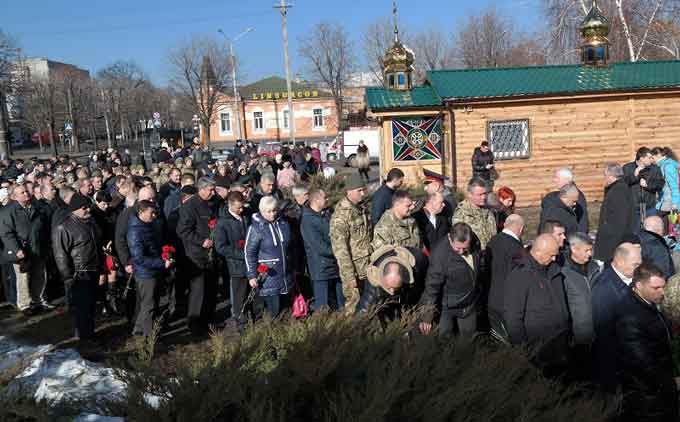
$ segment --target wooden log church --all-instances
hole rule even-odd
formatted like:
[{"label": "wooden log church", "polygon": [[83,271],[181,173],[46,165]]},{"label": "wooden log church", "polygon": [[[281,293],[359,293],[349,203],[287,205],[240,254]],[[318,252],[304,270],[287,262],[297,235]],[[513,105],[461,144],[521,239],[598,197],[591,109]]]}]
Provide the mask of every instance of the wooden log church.
[{"label": "wooden log church", "polygon": [[412,87],[414,55],[400,40],[396,24],[394,45],[385,53],[385,88],[367,88],[366,100],[369,113],[381,120],[381,175],[393,167],[402,168],[411,184],[423,177],[423,169],[437,171],[452,179],[453,184],[463,189],[472,174],[471,159],[475,147],[487,139],[496,158],[496,168],[499,176],[494,187],[509,186],[517,193],[517,206],[538,206],[543,195],[552,190],[552,175],[558,167],[572,168],[577,183],[589,200],[601,200],[603,193],[603,167],[608,162],[626,163],[634,159],[635,151],[641,146],[669,146],[676,150],[680,149],[680,61],[609,63],[609,22],[594,2],[581,27],[581,64],[574,65],[430,71],[423,86]]}]

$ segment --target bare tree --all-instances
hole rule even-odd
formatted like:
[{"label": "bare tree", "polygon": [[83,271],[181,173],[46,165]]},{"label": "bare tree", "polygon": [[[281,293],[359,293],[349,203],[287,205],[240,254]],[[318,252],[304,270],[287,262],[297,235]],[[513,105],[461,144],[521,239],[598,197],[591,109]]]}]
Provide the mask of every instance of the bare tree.
[{"label": "bare tree", "polygon": [[231,84],[231,65],[228,52],[223,44],[212,38],[195,36],[169,52],[168,58],[170,69],[170,77],[171,85],[187,103],[192,105],[193,113],[197,115],[200,120],[206,136],[206,141],[210,146],[210,128],[216,117],[219,105],[226,100],[222,93],[223,89]]},{"label": "bare tree", "polygon": [[505,66],[509,64],[508,56],[513,44],[513,25],[509,20],[499,15],[495,8],[491,8],[479,16],[475,15],[469,17],[456,36],[458,54],[463,66],[469,68],[484,68]]},{"label": "bare tree", "polygon": [[20,56],[20,51],[11,37],[0,30],[0,158],[4,159],[8,157],[10,149],[8,144],[7,127],[9,119],[8,104],[12,106],[17,95],[11,95],[17,91],[20,81],[21,72],[17,68],[16,64]]},{"label": "bare tree", "polygon": [[63,112],[72,125],[72,144],[76,151],[80,151],[79,135],[81,131],[81,124],[84,124],[91,109],[92,98],[95,93],[92,90],[92,85],[89,77],[85,77],[82,72],[67,68],[58,83],[60,90],[61,101],[63,105]]},{"label": "bare tree", "polygon": [[[362,39],[364,58],[369,70],[377,80],[384,84],[384,65],[383,60],[385,52],[391,47],[394,42],[394,22],[389,18],[385,17],[374,22],[367,27],[363,35]],[[399,36],[403,43],[410,44],[409,39],[409,35],[401,27]]]},{"label": "bare tree", "polygon": [[[612,61],[624,60],[634,62],[651,58],[678,58],[678,29],[680,22],[678,11],[680,0],[604,0],[596,3],[611,22],[610,42]],[[543,6],[551,29],[550,61],[556,63],[576,62],[579,42],[578,28],[593,3],[589,0],[543,0]]]},{"label": "bare tree", "polygon": [[[147,82],[147,78],[142,69],[134,61],[118,61],[96,73],[99,84],[101,98],[104,103],[105,118],[108,124],[110,120],[115,133],[118,127],[120,130],[121,141],[126,139],[126,129],[129,129],[131,123],[135,123],[129,121],[128,114],[130,110],[139,106],[135,101],[135,92]],[[111,147],[111,137],[109,132],[109,147]]]},{"label": "bare tree", "polygon": [[416,80],[422,82],[425,78],[425,72],[429,70],[434,70],[450,68],[454,66],[454,60],[455,52],[451,43],[450,36],[447,36],[444,32],[437,28],[430,28],[416,34],[410,46],[413,50],[415,55]]},{"label": "bare tree", "polygon": [[316,25],[309,35],[299,40],[299,53],[306,63],[313,78],[324,85],[330,92],[333,97],[336,106],[337,122],[339,127],[342,120],[344,91],[349,81],[351,74],[355,67],[356,61],[353,44],[350,40],[342,24],[324,22]]},{"label": "bare tree", "polygon": [[31,78],[26,80],[22,92],[24,107],[23,117],[25,124],[39,134],[39,142],[42,143],[43,139],[43,135],[46,131],[52,147],[53,156],[57,156],[56,128],[59,90],[59,84],[55,81],[53,77],[48,76],[47,78]]}]

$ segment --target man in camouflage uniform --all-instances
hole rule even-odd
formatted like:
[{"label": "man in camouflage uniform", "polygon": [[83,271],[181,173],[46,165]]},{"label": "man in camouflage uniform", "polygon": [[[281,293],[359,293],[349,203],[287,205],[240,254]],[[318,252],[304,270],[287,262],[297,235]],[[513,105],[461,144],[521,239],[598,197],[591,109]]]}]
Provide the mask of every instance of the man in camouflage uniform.
[{"label": "man in camouflage uniform", "polygon": [[330,222],[330,237],[333,251],[339,267],[345,301],[345,312],[353,315],[366,279],[366,269],[369,264],[372,251],[371,242],[371,234],[372,230],[369,211],[362,202],[366,192],[366,187],[364,182],[358,174],[353,174],[347,178],[345,185],[346,195],[336,206]]},{"label": "man in camouflage uniform", "polygon": [[372,246],[373,250],[377,250],[386,245],[392,246],[409,247],[418,249],[422,249],[422,241],[419,229],[415,220],[410,215],[414,207],[414,203],[407,191],[398,191],[394,193],[392,201],[392,207],[383,214],[375,227]]},{"label": "man in camouflage uniform", "polygon": [[493,236],[497,234],[497,227],[493,212],[485,207],[488,191],[487,183],[483,180],[476,178],[472,178],[468,184],[467,191],[467,198],[458,205],[452,219],[452,225],[461,222],[466,223],[470,226],[477,237],[479,239],[481,250],[485,250],[487,243]]}]

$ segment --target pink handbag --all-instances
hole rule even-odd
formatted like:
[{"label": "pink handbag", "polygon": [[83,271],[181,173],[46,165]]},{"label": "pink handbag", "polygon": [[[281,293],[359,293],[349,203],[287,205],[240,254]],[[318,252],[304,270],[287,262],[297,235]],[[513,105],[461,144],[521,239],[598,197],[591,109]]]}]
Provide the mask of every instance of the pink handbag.
[{"label": "pink handbag", "polygon": [[309,308],[307,303],[303,295],[299,293],[299,294],[295,296],[292,307],[292,313],[293,317],[298,318],[302,318],[308,316],[309,312]]}]

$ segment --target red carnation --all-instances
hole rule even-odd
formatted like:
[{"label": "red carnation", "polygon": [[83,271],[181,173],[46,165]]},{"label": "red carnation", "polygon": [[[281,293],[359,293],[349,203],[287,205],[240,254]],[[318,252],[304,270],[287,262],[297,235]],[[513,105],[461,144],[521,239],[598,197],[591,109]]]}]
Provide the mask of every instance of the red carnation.
[{"label": "red carnation", "polygon": [[162,259],[167,261],[172,259],[172,254],[176,252],[175,248],[173,246],[169,245],[164,245],[162,248],[162,256],[161,254]]},{"label": "red carnation", "polygon": [[244,249],[245,245],[245,240],[241,240],[243,239],[239,240],[238,241],[238,248],[240,249]]},{"label": "red carnation", "polygon": [[108,271],[108,272],[112,272],[114,270],[114,266],[113,257],[109,255],[107,255],[106,258],[106,267]]},{"label": "red carnation", "polygon": [[215,218],[213,218],[209,220],[208,226],[210,230],[214,230],[216,228],[217,224],[217,219]]},{"label": "red carnation", "polygon": [[257,268],[257,273],[259,274],[263,274],[267,273],[269,269],[266,265],[262,264],[259,264]]}]

